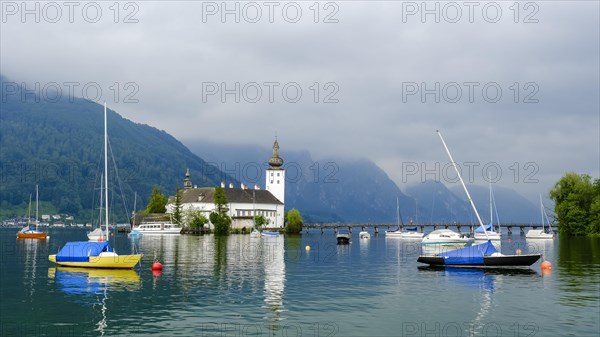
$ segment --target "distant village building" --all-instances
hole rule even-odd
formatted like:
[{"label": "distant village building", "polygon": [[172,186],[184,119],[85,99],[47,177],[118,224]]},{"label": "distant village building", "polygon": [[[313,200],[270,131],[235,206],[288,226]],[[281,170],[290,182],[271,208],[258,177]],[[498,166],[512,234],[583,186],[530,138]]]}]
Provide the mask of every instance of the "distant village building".
[{"label": "distant village building", "polygon": [[[252,190],[242,183],[237,189],[231,182],[227,185],[222,181],[221,186],[228,200],[229,215],[232,219],[232,228],[252,228],[254,216],[263,215],[269,222],[266,227],[284,227],[284,221],[285,171],[282,167],[284,161],[279,155],[279,145],[276,139],[273,145],[273,154],[268,162],[269,166],[266,172],[266,189],[262,190],[257,184]],[[181,209],[183,213],[192,208],[203,212],[207,218],[215,210],[214,199],[215,187],[209,187],[197,188],[193,187],[189,169],[187,169],[183,183],[184,188],[180,191],[181,195]],[[166,213],[173,213],[175,208],[175,196],[170,196],[166,208]]]}]

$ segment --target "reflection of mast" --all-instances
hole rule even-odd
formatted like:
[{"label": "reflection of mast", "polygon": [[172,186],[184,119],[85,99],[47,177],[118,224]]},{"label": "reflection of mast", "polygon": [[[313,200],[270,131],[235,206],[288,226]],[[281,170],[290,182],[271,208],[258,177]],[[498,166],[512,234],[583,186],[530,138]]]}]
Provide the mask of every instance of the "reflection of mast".
[{"label": "reflection of mast", "polygon": [[284,249],[284,236],[271,237],[264,240],[263,251],[265,278],[265,296],[264,300],[269,320],[271,324],[269,327],[272,330],[279,330],[279,325],[278,323],[281,319],[281,313],[283,310],[283,299],[285,284],[285,272]]},{"label": "reflection of mast", "polygon": [[107,278],[104,282],[103,298],[101,300],[101,304],[102,308],[101,309],[102,319],[97,323],[97,327],[94,331],[99,331],[101,336],[104,336],[105,332],[105,328],[107,328],[107,317],[106,313],[107,309],[106,304],[108,289],[108,284],[109,280]]},{"label": "reflection of mast", "polygon": [[494,287],[495,275],[487,275],[483,272],[481,278],[482,283],[481,290],[481,306],[479,311],[473,321],[473,326],[474,328],[487,325],[485,323],[490,321],[490,317],[486,317],[488,316],[491,308],[492,302],[492,295],[494,291]]}]

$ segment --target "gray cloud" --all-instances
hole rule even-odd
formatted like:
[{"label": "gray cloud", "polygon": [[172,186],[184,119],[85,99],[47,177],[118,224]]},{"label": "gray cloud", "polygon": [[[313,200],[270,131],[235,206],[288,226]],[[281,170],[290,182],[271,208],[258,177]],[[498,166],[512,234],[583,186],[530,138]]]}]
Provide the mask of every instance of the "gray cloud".
[{"label": "gray cloud", "polygon": [[[162,128],[185,142],[200,139],[217,142],[269,144],[277,131],[282,147],[310,150],[316,157],[362,157],[374,160],[402,187],[404,180],[420,179],[420,174],[407,177],[402,167],[410,163],[447,164],[447,159],[434,130],[441,128],[458,162],[498,163],[504,171],[500,183],[532,198],[548,189],[567,169],[599,176],[599,9],[598,2],[531,2],[537,6],[536,23],[522,22],[532,9],[520,8],[519,23],[514,22],[513,2],[479,2],[478,10],[487,4],[501,4],[502,16],[497,23],[488,23],[477,9],[473,23],[469,23],[465,6],[459,23],[435,22],[430,15],[424,24],[419,16],[407,16],[404,23],[402,2],[331,2],[338,7],[335,24],[321,22],[333,10],[321,2],[319,23],[314,23],[313,2],[298,2],[303,14],[298,23],[287,23],[279,10],[287,3],[280,1],[271,24],[262,1],[263,16],[259,23],[234,22],[231,15],[224,24],[219,16],[208,16],[203,23],[202,2],[135,2],[139,23],[122,23],[129,11],[121,7],[119,23],[114,23],[114,12],[102,1],[103,17],[92,25],[76,15],[73,24],[64,19],[57,23],[35,22],[29,17],[6,16],[1,28],[0,71],[10,78],[31,83],[67,82],[98,83],[111,107],[131,120]],[[243,94],[238,104],[231,93],[223,103],[219,94],[202,97],[207,84],[224,82],[231,89],[238,81],[251,98],[255,82],[263,92],[257,103],[248,103]],[[424,83],[430,89],[437,84],[450,90],[436,103],[433,95],[402,95],[407,85]],[[281,90],[285,84],[297,84],[303,91],[297,103],[287,103]],[[503,90],[497,103],[486,102],[481,90],[486,83]],[[134,96],[140,103],[123,103],[127,82],[134,82],[140,89]],[[523,182],[525,164],[535,162],[537,182]],[[278,82],[271,104],[265,82]],[[471,104],[465,82],[477,82]],[[115,103],[110,88],[117,81],[120,98]],[[456,103],[450,102],[455,96],[455,82],[463,92]],[[322,103],[328,94],[339,103]],[[538,103],[523,103],[528,95]],[[239,2],[241,8],[250,2]],[[441,8],[449,2],[439,2]]]}]

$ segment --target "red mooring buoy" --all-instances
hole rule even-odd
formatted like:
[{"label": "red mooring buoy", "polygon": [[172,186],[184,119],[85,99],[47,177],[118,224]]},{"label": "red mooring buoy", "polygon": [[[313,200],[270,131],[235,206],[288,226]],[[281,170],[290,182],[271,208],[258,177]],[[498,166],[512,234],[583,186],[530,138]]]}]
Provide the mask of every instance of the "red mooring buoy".
[{"label": "red mooring buoy", "polygon": [[159,262],[154,262],[152,266],[152,270],[155,271],[161,270],[163,269],[163,265]]},{"label": "red mooring buoy", "polygon": [[546,260],[541,263],[541,267],[542,271],[548,271],[552,270],[552,264],[548,261]]}]

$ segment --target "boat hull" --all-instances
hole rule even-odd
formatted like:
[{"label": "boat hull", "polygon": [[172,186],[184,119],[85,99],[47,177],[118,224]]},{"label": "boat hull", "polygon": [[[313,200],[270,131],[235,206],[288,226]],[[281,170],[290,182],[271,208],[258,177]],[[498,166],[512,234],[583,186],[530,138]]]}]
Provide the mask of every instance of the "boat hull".
[{"label": "boat hull", "polygon": [[428,264],[432,266],[464,267],[478,268],[485,267],[529,267],[541,258],[541,254],[528,254],[526,255],[511,255],[489,256],[485,256],[482,263],[446,264],[445,258],[440,256],[420,256],[417,261],[418,262]]},{"label": "boat hull", "polygon": [[346,245],[350,243],[350,236],[347,234],[338,234],[336,238],[337,244],[340,245]]},{"label": "boat hull", "polygon": [[529,230],[526,235],[526,239],[554,239],[554,235],[550,233],[547,233],[541,230]]},{"label": "boat hull", "polygon": [[18,233],[17,236],[17,238],[22,239],[45,239],[48,237],[48,233]]},{"label": "boat hull", "polygon": [[496,241],[501,240],[501,233],[495,232],[491,232],[493,233],[488,232],[487,235],[487,237],[485,233],[475,233],[474,236],[475,240],[491,240]]},{"label": "boat hull", "polygon": [[66,262],[61,261],[59,262],[56,261],[56,255],[49,255],[48,260],[61,266],[69,267],[90,268],[124,269],[131,269],[140,261],[144,254],[137,254],[135,255],[123,255],[101,256],[90,256],[89,261],[75,262],[70,261]]},{"label": "boat hull", "polygon": [[425,233],[417,232],[412,232],[392,231],[386,231],[385,233],[386,237],[400,238],[409,239],[422,239],[424,234]]}]

